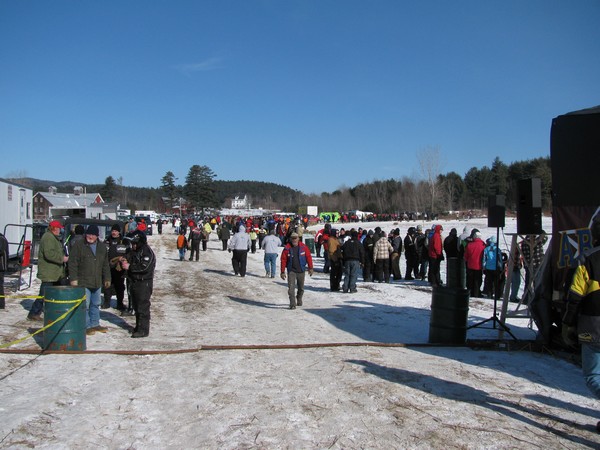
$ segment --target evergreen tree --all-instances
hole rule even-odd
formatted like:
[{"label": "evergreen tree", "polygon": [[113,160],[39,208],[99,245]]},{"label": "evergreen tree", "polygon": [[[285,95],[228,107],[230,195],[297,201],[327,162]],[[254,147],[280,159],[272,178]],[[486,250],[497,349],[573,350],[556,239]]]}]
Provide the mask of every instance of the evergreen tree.
[{"label": "evergreen tree", "polygon": [[114,201],[116,196],[117,190],[117,185],[115,180],[112,176],[108,176],[105,180],[105,184],[99,191],[104,201],[108,203]]},{"label": "evergreen tree", "polygon": [[507,165],[500,161],[499,157],[496,157],[492,164],[491,172],[492,178],[491,191],[492,191],[490,195],[498,194],[502,195],[506,195],[508,190],[509,178],[509,169]]},{"label": "evergreen tree", "polygon": [[193,165],[190,169],[186,178],[186,182],[184,188],[184,194],[187,200],[196,210],[218,206],[216,200],[213,181],[214,177],[216,176],[208,166]]},{"label": "evergreen tree", "polygon": [[169,207],[173,208],[175,201],[178,196],[178,190],[175,184],[176,178],[172,171],[168,171],[161,179],[162,187],[164,193],[169,200]]}]

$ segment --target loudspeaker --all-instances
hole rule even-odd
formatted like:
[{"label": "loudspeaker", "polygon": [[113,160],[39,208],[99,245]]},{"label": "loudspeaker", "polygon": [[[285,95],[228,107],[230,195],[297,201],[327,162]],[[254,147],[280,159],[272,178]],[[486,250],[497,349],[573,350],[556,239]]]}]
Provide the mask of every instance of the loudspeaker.
[{"label": "loudspeaker", "polygon": [[542,230],[541,192],[541,180],[538,178],[530,178],[532,179],[519,180],[517,184],[517,234],[540,234]]},{"label": "loudspeaker", "polygon": [[505,195],[493,195],[488,197],[488,227],[492,227],[503,228],[505,225]]}]

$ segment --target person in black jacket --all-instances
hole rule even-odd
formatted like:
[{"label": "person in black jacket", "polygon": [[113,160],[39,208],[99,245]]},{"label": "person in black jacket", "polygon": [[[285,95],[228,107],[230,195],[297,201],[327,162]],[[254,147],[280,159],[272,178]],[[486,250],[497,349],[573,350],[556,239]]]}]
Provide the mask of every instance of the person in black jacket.
[{"label": "person in black jacket", "polygon": [[391,242],[393,249],[392,254],[390,258],[391,272],[393,276],[394,281],[398,281],[402,280],[401,272],[400,267],[400,256],[402,252],[403,242],[400,232],[399,228],[393,229]]},{"label": "person in black jacket", "polygon": [[458,258],[459,254],[460,242],[459,242],[456,228],[452,228],[449,235],[444,239],[443,246],[446,258]]},{"label": "person in black jacket", "polygon": [[101,308],[105,309],[110,307],[113,290],[117,299],[116,309],[123,312],[126,308],[124,304],[125,284],[124,272],[120,263],[121,258],[126,255],[128,248],[128,244],[122,239],[121,232],[121,228],[119,224],[114,224],[111,229],[111,235],[105,240],[108,250],[108,255],[111,278],[111,287],[104,290],[104,299]]},{"label": "person in black jacket", "polygon": [[121,263],[123,268],[127,271],[127,276],[130,281],[130,286],[133,305],[135,311],[136,325],[132,334],[132,338],[140,338],[149,336],[150,320],[150,308],[151,304],[150,300],[153,288],[153,280],[156,262],[155,254],[147,244],[147,239],[145,234],[139,230],[134,233],[131,239],[131,250]]},{"label": "person in black jacket", "polygon": [[365,251],[362,244],[358,240],[358,232],[354,228],[351,232],[351,239],[346,241],[342,246],[341,250],[343,261],[344,269],[343,293],[350,292],[352,293],[357,292],[356,282],[365,258]]},{"label": "person in black jacket", "polygon": [[364,260],[363,269],[363,279],[365,282],[369,282],[373,281],[373,265],[374,231],[370,229],[362,243],[365,256]]},{"label": "person in black jacket", "polygon": [[416,245],[416,231],[415,227],[409,227],[407,234],[404,239],[404,248],[406,263],[405,280],[413,280],[419,276],[419,258]]}]

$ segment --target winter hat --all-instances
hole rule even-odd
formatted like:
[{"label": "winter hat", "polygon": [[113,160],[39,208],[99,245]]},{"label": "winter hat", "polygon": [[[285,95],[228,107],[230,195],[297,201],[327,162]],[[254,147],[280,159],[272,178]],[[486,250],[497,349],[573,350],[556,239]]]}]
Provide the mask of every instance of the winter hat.
[{"label": "winter hat", "polygon": [[120,225],[115,223],[115,224],[112,225],[111,230],[112,231],[116,231],[114,230],[121,232],[121,228]]},{"label": "winter hat", "polygon": [[85,234],[99,236],[99,229],[97,225],[93,224],[92,224],[87,227]]},{"label": "winter hat", "polygon": [[369,230],[367,234],[369,235],[367,236],[372,236],[374,235],[374,231],[373,230]]},{"label": "winter hat", "polygon": [[481,233],[478,231],[476,231],[473,235],[474,238],[481,239]]},{"label": "winter hat", "polygon": [[490,236],[487,240],[487,242],[492,243],[490,244],[495,244],[496,243],[496,239],[495,236]]},{"label": "winter hat", "polygon": [[83,235],[85,231],[83,225],[79,224],[75,226],[74,231],[75,235]]},{"label": "winter hat", "polygon": [[422,231],[422,225],[417,225],[416,230],[418,231]]}]

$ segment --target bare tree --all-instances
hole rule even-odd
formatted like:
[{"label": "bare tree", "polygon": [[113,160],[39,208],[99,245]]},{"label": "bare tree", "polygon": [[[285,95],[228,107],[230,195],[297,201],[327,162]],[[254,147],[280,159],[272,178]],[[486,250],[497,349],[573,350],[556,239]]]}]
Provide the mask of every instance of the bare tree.
[{"label": "bare tree", "polygon": [[441,173],[441,169],[444,164],[441,156],[439,146],[427,146],[417,152],[417,157],[419,164],[421,173],[423,176],[429,188],[430,200],[430,212],[435,212],[435,200],[437,189],[438,177]]}]

